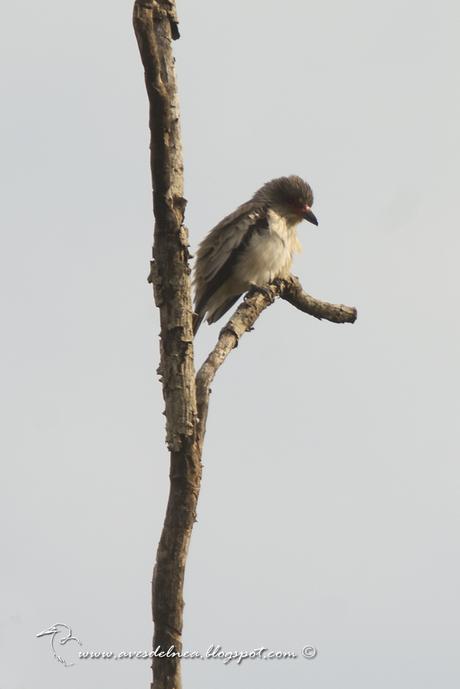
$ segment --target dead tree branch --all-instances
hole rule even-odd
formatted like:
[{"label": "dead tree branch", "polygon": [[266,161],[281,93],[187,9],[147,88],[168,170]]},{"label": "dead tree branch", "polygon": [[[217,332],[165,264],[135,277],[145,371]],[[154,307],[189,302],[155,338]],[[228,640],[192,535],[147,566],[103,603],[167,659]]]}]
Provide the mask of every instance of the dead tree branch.
[{"label": "dead tree branch", "polygon": [[[157,552],[152,584],[152,606],[154,625],[153,647],[167,651],[171,646],[178,652],[182,651],[183,589],[186,557],[195,518],[201,475],[201,463],[195,438],[197,417],[193,352],[192,315],[188,243],[188,233],[184,226],[183,167],[176,82],[171,40],[178,36],[174,2],[138,0],[134,3],[133,23],[145,72],[145,81],[150,105],[151,163],[155,225],[150,280],[153,285],[155,302],[160,312],[161,334],[159,375],[162,381],[166,421],[166,439],[170,454],[170,491],[165,520]],[[181,683],[179,657],[153,658],[153,689],[180,689]]]},{"label": "dead tree branch", "polygon": [[296,277],[292,276],[287,280],[277,280],[261,290],[257,289],[250,292],[221,331],[217,343],[199,370],[196,377],[196,391],[199,421],[198,440],[201,446],[204,440],[210,393],[210,386],[218,370],[232,350],[237,346],[240,339],[245,332],[252,329],[257,319],[265,308],[271,305],[278,296],[284,299],[300,310],[319,319],[324,319],[336,323],[354,323],[357,317],[357,310],[353,307],[333,304],[319,300],[306,293]]},{"label": "dead tree branch", "polygon": [[195,378],[193,350],[191,292],[187,230],[183,224],[186,201],[183,196],[183,166],[176,81],[171,41],[179,37],[175,0],[134,0],[133,24],[145,73],[145,80],[150,106],[149,124],[151,133],[150,155],[155,223],[152,261],[149,280],[153,286],[155,302],[160,312],[160,365],[158,371],[162,382],[166,421],[166,440],[170,455],[170,490],[165,519],[157,551],[152,584],[152,608],[154,624],[153,648],[161,651],[153,657],[153,689],[181,689],[180,659],[176,656],[182,649],[183,607],[183,589],[186,559],[196,512],[201,479],[201,457],[209,400],[210,386],[218,369],[246,331],[251,329],[259,315],[277,297],[281,297],[308,314],[338,323],[355,322],[356,309],[322,302],[306,294],[297,279],[281,280],[250,293],[221,332],[217,343]]}]

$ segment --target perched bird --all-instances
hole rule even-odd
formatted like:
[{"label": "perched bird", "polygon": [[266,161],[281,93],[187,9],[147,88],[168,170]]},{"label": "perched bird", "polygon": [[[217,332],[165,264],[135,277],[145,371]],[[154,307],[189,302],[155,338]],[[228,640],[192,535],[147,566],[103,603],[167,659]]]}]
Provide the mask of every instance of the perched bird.
[{"label": "perched bird", "polygon": [[301,178],[295,175],[271,180],[261,187],[248,202],[243,204],[213,228],[199,246],[194,269],[195,303],[194,334],[205,317],[210,324],[218,320],[238,299],[245,292],[253,286],[261,287],[277,278],[287,278],[290,273],[293,254],[301,250],[296,227],[304,218],[317,226],[318,222],[312,211],[313,193],[309,185]]}]

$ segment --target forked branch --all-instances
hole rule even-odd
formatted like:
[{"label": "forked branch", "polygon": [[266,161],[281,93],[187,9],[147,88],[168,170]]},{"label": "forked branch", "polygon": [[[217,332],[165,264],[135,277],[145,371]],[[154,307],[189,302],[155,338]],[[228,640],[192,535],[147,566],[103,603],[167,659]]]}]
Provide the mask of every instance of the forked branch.
[{"label": "forked branch", "polygon": [[295,277],[250,292],[220,334],[217,343],[195,378],[193,351],[191,294],[187,229],[184,225],[183,170],[178,103],[171,41],[179,37],[174,0],[135,0],[133,22],[145,74],[145,81],[150,105],[151,161],[155,223],[152,264],[149,281],[153,284],[155,301],[160,313],[161,334],[159,371],[162,381],[166,421],[166,440],[170,455],[170,490],[165,519],[158,547],[152,585],[152,606],[154,625],[153,689],[181,689],[180,656],[182,645],[184,576],[189,543],[196,514],[201,475],[201,458],[211,384],[218,369],[246,331],[252,328],[259,315],[277,297],[281,297],[308,314],[338,323],[355,322],[356,309],[321,302],[306,294]]}]

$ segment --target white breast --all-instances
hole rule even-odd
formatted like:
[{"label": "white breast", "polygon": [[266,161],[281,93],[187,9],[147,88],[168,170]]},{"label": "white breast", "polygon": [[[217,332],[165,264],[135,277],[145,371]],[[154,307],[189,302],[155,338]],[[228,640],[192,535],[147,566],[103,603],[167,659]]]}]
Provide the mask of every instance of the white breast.
[{"label": "white breast", "polygon": [[268,215],[269,230],[261,233],[255,233],[249,245],[242,256],[235,269],[237,279],[249,286],[250,284],[263,285],[278,277],[287,277],[290,273],[293,254],[301,249],[297,235],[296,226],[288,226],[286,220],[270,209]]}]

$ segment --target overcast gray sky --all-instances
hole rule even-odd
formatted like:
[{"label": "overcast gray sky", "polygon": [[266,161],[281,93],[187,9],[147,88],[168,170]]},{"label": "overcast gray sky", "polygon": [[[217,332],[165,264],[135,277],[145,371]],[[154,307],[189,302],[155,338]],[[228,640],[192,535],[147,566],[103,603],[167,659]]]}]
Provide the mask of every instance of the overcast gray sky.
[{"label": "overcast gray sky", "polygon": [[[319,648],[316,660],[249,661],[228,667],[218,660],[183,662],[185,688],[309,686],[317,689],[458,688],[460,524],[458,313],[460,115],[458,2],[362,1],[210,2],[179,3],[182,37],[175,45],[183,121],[187,212],[192,248],[218,220],[272,177],[298,173],[313,185],[319,229],[305,223],[300,229],[304,249],[294,266],[306,289],[320,298],[358,306],[360,320],[352,327],[319,322],[280,302],[268,309],[220,371],[213,390],[204,458],[203,486],[187,571],[184,648],[204,652],[212,644],[243,652],[257,647],[298,652],[307,643]],[[168,459],[164,445],[161,389],[156,378],[159,325],[147,280],[152,231],[146,96],[128,2],[10,3],[2,9],[0,49],[2,53],[2,339],[3,459],[0,689],[55,689],[148,687],[151,673],[148,660],[80,661],[66,669],[52,658],[48,638],[34,636],[57,621],[70,625],[87,650],[130,651],[151,650],[150,578],[167,495]],[[220,325],[200,329],[196,350],[200,362],[215,340]],[[69,661],[76,651],[65,646]]]}]

